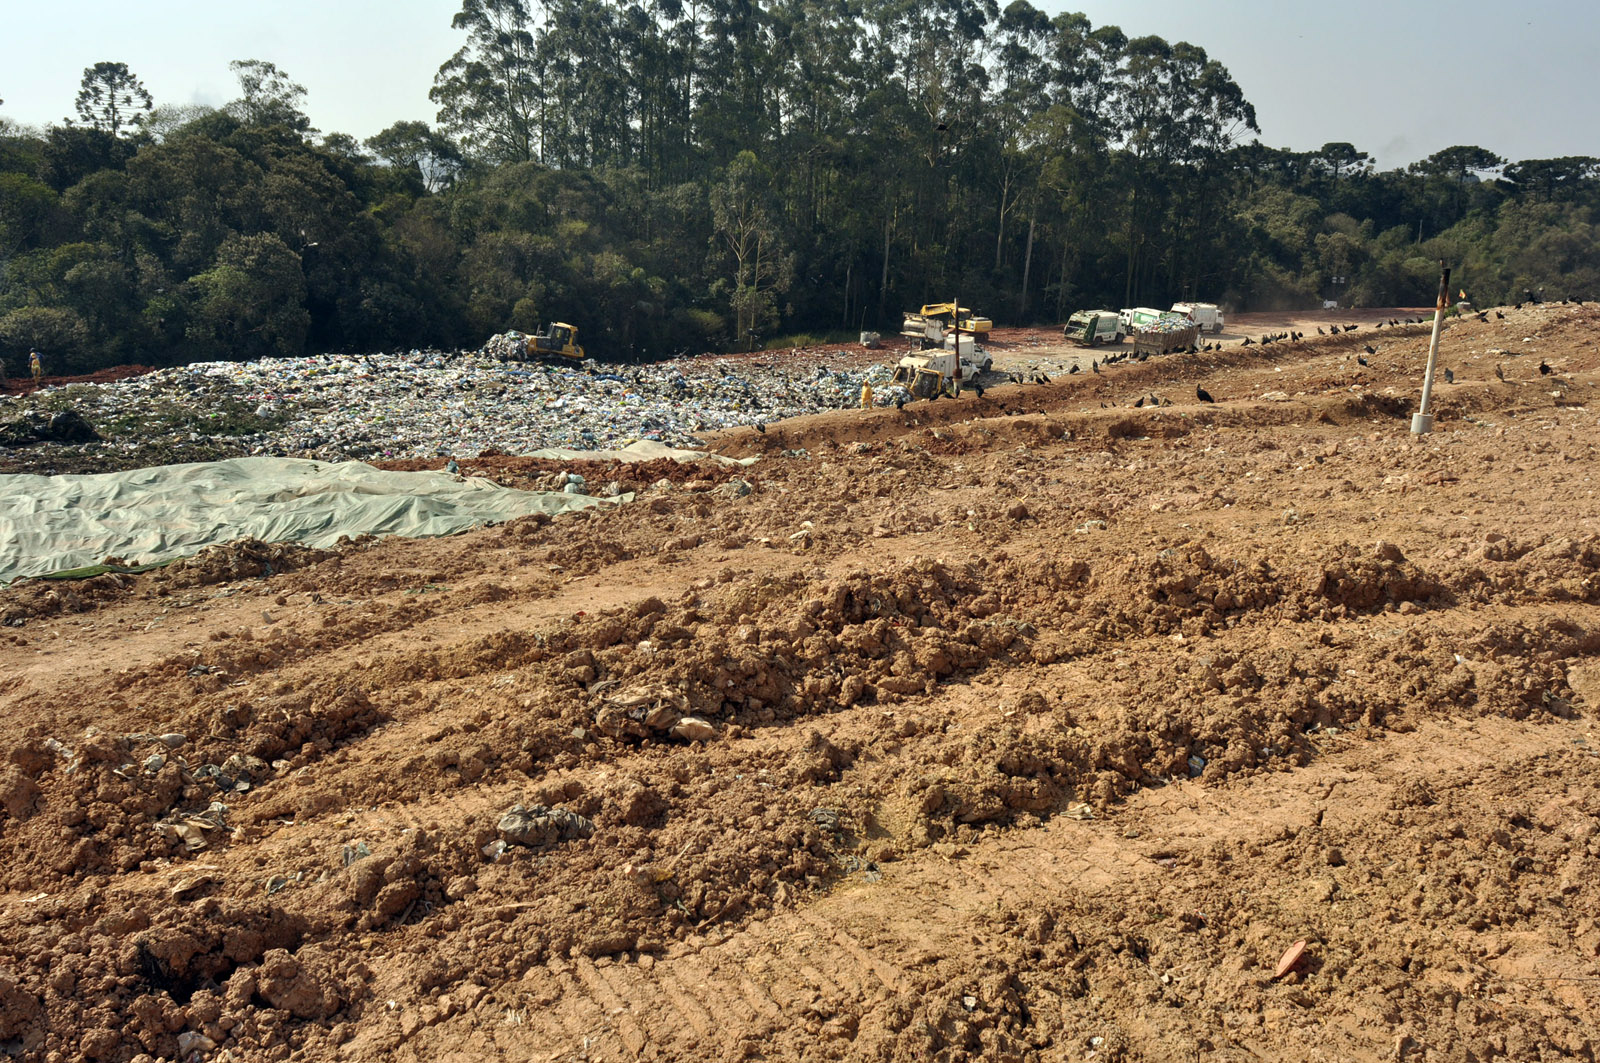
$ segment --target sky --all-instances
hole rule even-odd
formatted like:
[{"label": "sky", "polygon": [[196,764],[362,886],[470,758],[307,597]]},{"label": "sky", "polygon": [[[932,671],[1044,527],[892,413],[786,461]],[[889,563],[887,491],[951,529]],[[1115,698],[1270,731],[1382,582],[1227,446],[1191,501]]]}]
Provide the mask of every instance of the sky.
[{"label": "sky", "polygon": [[[1115,24],[1131,37],[1150,35],[1192,42],[1225,65],[1257,111],[1263,144],[1300,151],[1343,140],[1374,156],[1380,169],[1402,167],[1445,147],[1471,143],[1513,160],[1600,154],[1600,5],[1591,0],[1458,0],[1452,4],[1377,0],[1243,0],[1203,3],[1192,0],[1033,0],[1046,13],[1081,10],[1094,25]],[[235,0],[230,4],[192,0],[64,0],[56,5],[0,0],[0,117],[39,127],[69,117],[83,69],[99,61],[124,61],[161,103],[221,105],[238,95],[229,60],[267,59],[309,90],[304,107],[317,129],[365,138],[402,119],[435,120],[428,92],[437,69],[463,42],[449,24],[461,0]]]}]

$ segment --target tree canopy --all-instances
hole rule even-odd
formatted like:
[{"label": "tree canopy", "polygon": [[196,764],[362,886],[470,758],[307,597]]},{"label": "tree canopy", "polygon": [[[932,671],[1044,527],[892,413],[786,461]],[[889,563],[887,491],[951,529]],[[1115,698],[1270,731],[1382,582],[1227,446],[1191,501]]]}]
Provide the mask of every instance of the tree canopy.
[{"label": "tree canopy", "polygon": [[1600,160],[1584,157],[1510,161],[1479,145],[1455,145],[1403,169],[1378,171],[1369,153],[1346,141],[1299,153],[1260,144],[1254,107],[1226,68],[1194,43],[1128,35],[1075,13],[1048,16],[1026,0],[876,0],[844,5],[811,0],[461,0],[432,90],[437,122],[400,121],[365,141],[312,129],[303,86],[265,59],[233,61],[241,96],[221,109],[156,106],[124,63],[88,67],[74,121],[37,133],[0,125],[0,346],[43,344],[64,367],[391,347],[478,345],[492,332],[558,318],[580,325],[592,354],[619,359],[739,346],[784,336],[894,327],[903,308],[956,298],[1003,322],[1056,323],[1078,308],[1206,299],[1240,310],[1353,302],[1381,306],[1432,302],[1434,261],[1447,257],[1472,298],[1493,302],[1535,287],[1600,297]]}]

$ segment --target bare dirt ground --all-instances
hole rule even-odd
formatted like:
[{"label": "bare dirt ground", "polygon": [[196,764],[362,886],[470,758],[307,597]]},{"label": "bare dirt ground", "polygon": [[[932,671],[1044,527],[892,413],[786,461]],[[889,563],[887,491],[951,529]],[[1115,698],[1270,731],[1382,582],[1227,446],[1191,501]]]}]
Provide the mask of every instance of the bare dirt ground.
[{"label": "bare dirt ground", "polygon": [[[516,522],[442,540],[358,542],[334,553],[242,544],[144,576],[18,585],[0,595],[0,1053],[29,1060],[1403,1060],[1594,1060],[1600,1008],[1600,547],[1594,477],[1600,309],[1556,305],[1454,324],[1446,334],[1434,435],[1409,437],[1427,333],[1376,331],[1163,358],[893,410],[838,412],[724,435],[721,451],[764,456],[741,484],[688,471],[618,510]],[[548,470],[492,458],[519,483]]]}]

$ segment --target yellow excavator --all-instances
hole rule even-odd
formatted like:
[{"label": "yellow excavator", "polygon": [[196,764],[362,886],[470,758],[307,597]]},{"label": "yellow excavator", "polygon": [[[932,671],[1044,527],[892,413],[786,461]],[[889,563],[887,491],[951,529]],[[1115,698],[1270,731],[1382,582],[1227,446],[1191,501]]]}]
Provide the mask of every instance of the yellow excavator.
[{"label": "yellow excavator", "polygon": [[973,312],[968,308],[962,307],[958,308],[956,303],[948,303],[929,304],[922,306],[920,313],[922,317],[959,318],[960,331],[968,333],[987,333],[993,328],[992,319],[982,316],[973,316]]},{"label": "yellow excavator", "polygon": [[584,348],[577,343],[578,327],[562,322],[553,322],[536,333],[527,337],[526,349],[528,358],[538,358],[548,356],[557,356],[579,361],[585,358]]}]

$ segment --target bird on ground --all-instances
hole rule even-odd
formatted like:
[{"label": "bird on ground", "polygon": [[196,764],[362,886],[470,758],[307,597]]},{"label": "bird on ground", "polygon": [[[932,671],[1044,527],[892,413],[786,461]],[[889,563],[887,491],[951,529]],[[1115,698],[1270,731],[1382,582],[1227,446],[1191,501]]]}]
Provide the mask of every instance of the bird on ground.
[{"label": "bird on ground", "polygon": [[1446,382],[1452,384],[1454,383],[1454,373],[1448,366],[1444,371]]},{"label": "bird on ground", "polygon": [[1146,399],[1142,396],[1136,400],[1133,405],[1136,408],[1142,408]]},{"label": "bird on ground", "polygon": [[1540,374],[1546,376],[1551,374],[1554,370],[1542,359],[1539,368]]},{"label": "bird on ground", "polygon": [[1078,365],[1075,362],[1069,369],[1069,375],[1077,374],[1080,370]]},{"label": "bird on ground", "polygon": [[1262,346],[1270,345],[1273,341],[1271,336],[1265,336],[1259,341]]},{"label": "bird on ground", "polygon": [[1091,365],[1091,369],[1094,374],[1100,374],[1100,362],[1092,360]]},{"label": "bird on ground", "polygon": [[978,398],[982,399],[985,390],[983,385],[979,383],[974,383],[974,389]]},{"label": "bird on ground", "polygon": [[1483,323],[1487,323],[1488,321],[1487,312],[1481,312],[1481,311],[1476,314],[1478,320]]},{"label": "bird on ground", "polygon": [[1497,319],[1504,319],[1505,316],[1503,312],[1497,309],[1495,312]]},{"label": "bird on ground", "polygon": [[894,404],[898,412],[899,411],[903,411],[905,405],[905,401],[904,397],[896,397]]},{"label": "bird on ground", "polygon": [[1051,378],[1047,375],[1042,373],[1039,375],[1040,379],[1040,383],[1047,384],[1051,383]]},{"label": "bird on ground", "polygon": [[1248,346],[1252,345],[1253,341],[1247,336],[1242,342],[1241,346]]},{"label": "bird on ground", "polygon": [[1319,336],[1325,335],[1324,329],[1320,326],[1316,329]]},{"label": "bird on ground", "polygon": [[1197,385],[1196,390],[1196,397],[1203,403],[1215,403],[1214,399],[1204,388]]},{"label": "bird on ground", "polygon": [[1381,321],[1381,320],[1374,325],[1374,329],[1380,329],[1384,326],[1385,322]]},{"label": "bird on ground", "polygon": [[1500,365],[1496,365],[1494,372],[1497,379],[1503,382],[1505,379],[1503,369]]},{"label": "bird on ground", "polygon": [[1388,324],[1392,327],[1397,327],[1399,323],[1396,319],[1389,319]]},{"label": "bird on ground", "polygon": [[1521,310],[1523,305],[1520,301],[1513,306],[1513,310]]},{"label": "bird on ground", "polygon": [[766,427],[764,423],[760,422],[757,422],[753,425],[760,434],[766,434]]},{"label": "bird on ground", "polygon": [[1376,349],[1371,345],[1369,344],[1364,346],[1363,350],[1369,355],[1373,355],[1376,353]]},{"label": "bird on ground", "polygon": [[1359,365],[1366,368],[1369,364],[1368,360],[1363,356],[1357,356],[1357,361]]}]

